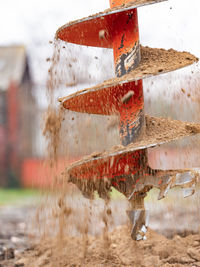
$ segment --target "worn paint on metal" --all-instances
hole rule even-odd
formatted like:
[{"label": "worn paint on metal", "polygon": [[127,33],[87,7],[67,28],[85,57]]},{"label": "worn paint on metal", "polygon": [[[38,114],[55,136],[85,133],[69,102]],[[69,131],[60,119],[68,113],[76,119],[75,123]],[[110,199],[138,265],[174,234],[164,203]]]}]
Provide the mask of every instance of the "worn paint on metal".
[{"label": "worn paint on metal", "polygon": [[[114,114],[119,116],[119,131],[121,143],[125,146],[138,139],[143,132],[145,124],[144,114],[143,110],[144,106],[143,87],[142,80],[138,80],[121,84],[116,84],[112,86],[104,87],[103,90],[97,90],[89,91],[85,94],[81,94],[76,97],[72,97],[63,103],[64,107],[74,111],[105,115],[112,115]],[[135,185],[147,171],[147,158],[145,150],[141,149],[133,152],[116,154],[112,157],[108,156],[106,159],[99,157],[89,161],[83,162],[79,165],[72,166],[69,170],[70,180],[77,184],[81,190],[88,194],[87,192],[97,190],[100,194],[105,186],[107,188],[112,185],[118,190],[127,196],[132,192]],[[95,30],[90,28],[95,24],[90,24],[88,20],[77,26],[83,31],[82,41],[91,45],[99,46],[99,42],[103,46],[107,43],[108,47],[112,45],[115,63],[116,75],[121,76],[126,74],[139,65],[140,59],[139,32],[138,26],[137,8],[128,11],[109,15],[100,20],[96,18],[95,25],[98,30],[96,34],[92,34]],[[117,1],[110,6],[112,7],[121,1]],[[85,40],[89,35],[89,39]]]},{"label": "worn paint on metal", "polygon": [[[113,21],[113,50],[115,66],[115,72],[118,77],[122,76],[128,73],[139,65],[140,61],[140,52],[139,37],[138,22],[137,9],[133,9],[129,14],[124,14],[119,17]],[[142,80],[138,80],[140,81],[134,83],[130,83],[126,85],[122,85],[121,91],[126,95],[130,90],[134,93],[131,98],[129,96],[128,101],[123,102],[118,110],[120,119],[120,135],[121,143],[125,146],[138,139],[142,134],[145,126],[144,113],[143,109],[144,105],[143,91]],[[111,8],[129,2],[127,1],[117,0],[119,1],[110,1]]]},{"label": "worn paint on metal", "polygon": [[115,66],[115,71],[117,76],[119,77],[128,73],[136,67],[137,67],[140,61],[140,54],[139,37],[138,22],[137,9],[133,9],[131,12],[122,14],[117,18],[113,22],[113,28],[112,35],[113,47]]},{"label": "worn paint on metal", "polygon": [[95,190],[99,191],[99,194],[102,189],[107,184],[114,187],[126,196],[130,196],[137,182],[143,177],[148,174],[147,160],[146,151],[144,154],[144,150],[139,150],[124,154],[118,154],[114,156],[109,156],[105,161],[105,158],[95,158],[91,161],[87,161],[68,170],[69,176],[69,180],[76,184],[78,183],[80,188],[82,191],[86,190],[90,191],[91,187],[88,187],[89,184],[95,186]]}]

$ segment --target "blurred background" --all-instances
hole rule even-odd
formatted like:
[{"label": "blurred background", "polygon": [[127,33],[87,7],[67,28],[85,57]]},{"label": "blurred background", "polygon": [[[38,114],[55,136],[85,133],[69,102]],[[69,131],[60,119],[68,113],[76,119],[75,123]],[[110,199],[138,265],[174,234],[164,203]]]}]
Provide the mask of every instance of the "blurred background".
[{"label": "blurred background", "polygon": [[[0,42],[0,187],[40,187],[44,182],[48,184],[49,174],[45,173],[43,163],[47,156],[47,143],[42,133],[44,112],[48,106],[48,100],[46,88],[54,47],[53,41],[56,30],[65,23],[103,10],[109,7],[109,0],[74,0],[73,2],[61,0],[56,1],[22,0],[15,1],[14,0],[1,1],[0,16],[0,31],[1,35]],[[199,0],[170,0],[163,3],[139,8],[139,19],[141,44],[166,49],[172,48],[182,51],[188,51],[200,58],[200,38],[198,26],[199,22],[200,6]],[[150,115],[168,117],[180,120],[200,122],[200,78],[199,63],[193,66],[154,78],[149,78],[144,81],[145,109]],[[112,51],[103,49],[80,47],[75,45],[65,44],[61,42],[59,46],[61,50],[60,59],[56,68],[58,69],[57,76],[62,80],[54,93],[55,105],[59,105],[56,98],[64,96],[82,88],[88,87],[114,76]],[[99,149],[104,150],[119,142],[116,131],[106,132],[107,118],[78,115],[74,123],[74,114],[69,112],[65,114],[67,119],[63,123],[63,130],[60,155],[70,161]],[[200,167],[199,150],[199,138],[195,138],[188,138],[172,144],[149,150],[149,159],[151,167],[169,168]],[[92,123],[87,124],[88,120],[92,119]],[[83,138],[87,135],[87,141]]]}]

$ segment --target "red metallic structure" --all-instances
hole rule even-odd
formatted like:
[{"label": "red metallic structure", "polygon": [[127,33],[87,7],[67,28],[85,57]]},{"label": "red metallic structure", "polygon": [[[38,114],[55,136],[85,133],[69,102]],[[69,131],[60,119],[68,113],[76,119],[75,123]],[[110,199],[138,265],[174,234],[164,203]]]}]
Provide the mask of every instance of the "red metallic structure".
[{"label": "red metallic structure", "polygon": [[[193,187],[196,181],[196,173],[191,170],[179,171],[166,171],[151,169],[148,164],[147,152],[147,148],[165,142],[164,138],[154,144],[151,140],[148,144],[133,145],[141,140],[145,131],[145,123],[143,88],[142,79],[156,74],[144,72],[140,75],[134,75],[133,71],[139,67],[141,63],[141,49],[139,39],[137,8],[138,7],[163,1],[149,0],[137,0],[133,1],[123,0],[110,0],[110,9],[95,15],[65,25],[58,30],[56,37],[64,41],[81,45],[94,46],[108,48],[112,48],[114,56],[116,78],[94,87],[83,90],[60,100],[65,108],[77,112],[105,115],[115,115],[119,117],[119,131],[122,148],[94,156],[71,165],[68,170],[69,176],[69,180],[75,183],[87,197],[92,197],[94,191],[97,191],[101,197],[107,198],[112,185],[129,199],[132,205],[132,210],[128,214],[133,224],[132,233],[132,237],[137,240],[145,238],[146,227],[144,205],[143,201],[147,191],[154,186],[160,188],[160,198],[164,197],[167,192],[171,187],[179,185],[188,187],[191,193],[193,193]],[[167,71],[158,68],[157,75]],[[195,61],[191,62],[187,64],[191,64]]]}]

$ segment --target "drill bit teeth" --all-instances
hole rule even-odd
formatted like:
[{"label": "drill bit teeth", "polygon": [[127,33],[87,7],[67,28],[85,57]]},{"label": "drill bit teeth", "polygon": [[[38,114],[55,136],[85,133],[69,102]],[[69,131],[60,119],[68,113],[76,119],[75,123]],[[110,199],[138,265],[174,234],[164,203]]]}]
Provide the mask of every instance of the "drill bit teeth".
[{"label": "drill bit teeth", "polygon": [[[177,174],[172,175],[172,177],[169,173],[169,179],[164,181],[164,182],[160,187],[160,193],[158,199],[161,199],[165,197],[170,189],[175,187],[179,187],[183,189],[183,194],[184,198],[185,198],[192,195],[195,191],[195,187],[198,181],[200,176],[200,172],[196,170],[192,170],[184,172],[182,169],[180,173],[177,171]],[[165,182],[165,186],[164,184]]]},{"label": "drill bit teeth", "polygon": [[127,214],[132,224],[131,236],[133,240],[139,241],[141,240],[145,240],[146,238],[145,234],[147,233],[147,213],[146,211],[142,209],[137,209],[139,210],[131,210],[127,211]]},{"label": "drill bit teeth", "polygon": [[186,198],[192,196],[195,192],[195,190],[196,184],[194,184],[189,188],[183,188],[183,197]]},{"label": "drill bit teeth", "polygon": [[180,170],[168,171],[152,170],[156,173],[155,174],[154,176],[148,175],[142,178],[136,185],[131,195],[130,195],[128,199],[130,200],[130,199],[135,196],[133,195],[144,190],[145,188],[150,187],[155,187],[159,189],[160,190],[158,198],[158,200],[165,198],[170,189],[171,189],[175,187],[179,187],[183,189],[183,194],[184,198],[185,198],[194,194],[196,185],[199,181],[200,175],[200,170],[198,169],[192,169],[190,170]]}]

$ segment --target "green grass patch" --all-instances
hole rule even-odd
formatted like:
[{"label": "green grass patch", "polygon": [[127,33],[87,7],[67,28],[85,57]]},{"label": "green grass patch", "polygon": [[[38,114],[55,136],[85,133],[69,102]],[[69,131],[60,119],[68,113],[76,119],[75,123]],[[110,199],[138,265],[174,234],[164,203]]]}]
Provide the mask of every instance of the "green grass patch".
[{"label": "green grass patch", "polygon": [[112,189],[110,195],[111,199],[114,200],[125,199],[125,196],[114,188],[112,186]]},{"label": "green grass patch", "polygon": [[25,204],[29,204],[33,202],[33,201],[37,201],[37,199],[39,199],[40,194],[39,190],[27,189],[6,189],[0,188],[0,205],[4,205]]},{"label": "green grass patch", "polygon": [[[116,200],[125,199],[125,196],[114,188],[115,187],[111,187],[111,189],[110,196],[111,200]],[[98,198],[96,199],[100,198],[96,190],[94,193],[94,198]]]}]

